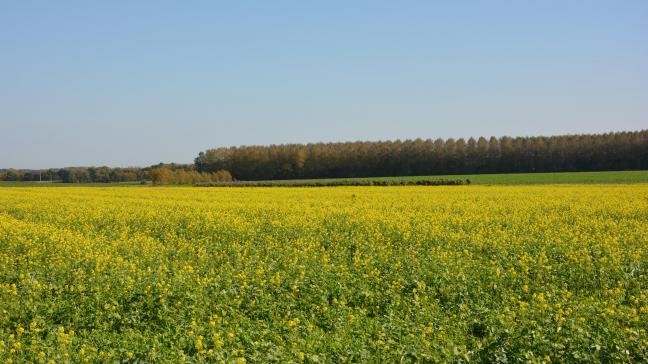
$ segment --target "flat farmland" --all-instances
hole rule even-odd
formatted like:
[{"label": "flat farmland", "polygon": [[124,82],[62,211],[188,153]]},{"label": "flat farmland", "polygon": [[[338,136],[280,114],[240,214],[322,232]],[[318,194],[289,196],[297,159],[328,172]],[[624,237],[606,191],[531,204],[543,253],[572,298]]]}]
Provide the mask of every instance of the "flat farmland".
[{"label": "flat farmland", "polygon": [[0,188],[0,362],[309,362],[648,362],[648,184],[517,186],[437,186],[302,188],[224,188],[22,187]]},{"label": "flat farmland", "polygon": [[425,176],[404,176],[360,178],[339,178],[319,179],[263,181],[280,185],[317,183],[356,182],[366,181],[389,182],[395,183],[400,182],[435,180],[459,180],[463,181],[470,180],[471,184],[488,185],[527,185],[550,184],[617,184],[648,183],[648,170],[638,170],[636,171],[607,171],[585,172],[561,172],[527,173],[459,174]]}]

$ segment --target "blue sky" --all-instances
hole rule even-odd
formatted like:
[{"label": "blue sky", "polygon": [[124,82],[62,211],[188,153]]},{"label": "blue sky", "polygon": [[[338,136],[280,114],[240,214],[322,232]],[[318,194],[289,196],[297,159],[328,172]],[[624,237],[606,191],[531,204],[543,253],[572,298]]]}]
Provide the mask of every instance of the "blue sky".
[{"label": "blue sky", "polygon": [[208,147],[275,143],[453,137],[587,133],[648,128],[648,1],[262,1],[20,1],[0,1],[0,167],[36,168],[84,165],[143,166],[159,162],[190,162],[198,152]]}]

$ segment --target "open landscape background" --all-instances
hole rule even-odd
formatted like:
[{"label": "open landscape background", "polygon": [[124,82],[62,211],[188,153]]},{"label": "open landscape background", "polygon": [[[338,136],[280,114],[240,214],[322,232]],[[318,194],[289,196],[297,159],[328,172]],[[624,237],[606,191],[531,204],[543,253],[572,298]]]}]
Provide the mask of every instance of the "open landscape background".
[{"label": "open landscape background", "polygon": [[[459,175],[462,180],[480,183],[508,183],[532,182],[531,178],[505,176],[475,177],[481,174],[537,172],[562,172],[648,170],[648,130],[632,132],[542,137],[517,137],[453,139],[421,139],[401,141],[330,143],[250,146],[209,149],[198,154],[193,164],[160,164],[143,168],[75,167],[40,170],[0,169],[0,181],[27,181],[76,183],[141,182],[151,181],[155,184],[202,184],[214,182],[221,185],[237,181],[293,180],[292,184],[321,183],[363,182],[368,178],[378,182],[391,181],[395,182],[430,181],[432,175],[444,180]],[[570,174],[546,174],[534,176],[539,183],[578,181],[579,177],[566,177]],[[617,174],[588,181],[622,182],[624,174]],[[631,182],[643,174],[628,174]],[[583,182],[587,182],[587,176],[593,177],[598,175],[582,175]]]},{"label": "open landscape background", "polygon": [[573,364],[648,363],[648,0],[440,1],[408,0],[310,0],[174,1],[0,0],[0,363],[70,364],[75,363],[283,364],[420,363]]}]

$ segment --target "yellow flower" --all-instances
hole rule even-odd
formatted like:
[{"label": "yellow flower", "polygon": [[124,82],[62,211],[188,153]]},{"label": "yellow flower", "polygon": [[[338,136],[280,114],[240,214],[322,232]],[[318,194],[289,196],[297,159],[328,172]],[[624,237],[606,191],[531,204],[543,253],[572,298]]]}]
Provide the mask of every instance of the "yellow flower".
[{"label": "yellow flower", "polygon": [[301,321],[297,318],[296,318],[288,321],[287,324],[288,328],[292,328],[291,329],[297,326],[300,322]]},{"label": "yellow flower", "polygon": [[203,341],[203,336],[198,336],[195,341],[195,348],[199,351],[200,351],[204,348]]}]

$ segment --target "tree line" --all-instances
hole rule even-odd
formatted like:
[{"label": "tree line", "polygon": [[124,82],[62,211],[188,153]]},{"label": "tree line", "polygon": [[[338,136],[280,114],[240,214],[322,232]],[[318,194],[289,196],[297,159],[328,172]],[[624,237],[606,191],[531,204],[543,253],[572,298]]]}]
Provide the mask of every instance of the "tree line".
[{"label": "tree line", "polygon": [[215,172],[199,172],[195,170],[178,169],[174,170],[164,166],[160,166],[151,169],[149,173],[152,183],[156,185],[175,184],[179,184],[183,185],[188,184],[211,183],[223,183],[232,182],[232,176],[227,170],[219,170]]},{"label": "tree line", "polygon": [[143,168],[77,167],[38,170],[16,169],[0,169],[0,181],[44,181],[74,183],[94,183],[140,181],[153,181],[157,184],[191,184],[212,182],[336,178],[401,176],[460,174],[627,170],[648,169],[648,130],[641,131],[542,137],[495,137],[433,139],[398,140],[394,141],[293,144],[261,146],[246,146],[209,149],[199,153],[193,164],[159,164]]},{"label": "tree line", "polygon": [[7,181],[36,181],[53,182],[76,183],[99,183],[116,182],[141,181],[149,179],[148,169],[133,167],[122,168],[100,167],[67,167],[65,168],[53,168],[40,170],[26,169],[4,169],[0,170],[0,180]]},{"label": "tree line", "polygon": [[0,181],[33,181],[52,182],[75,183],[101,183],[120,182],[147,181],[151,180],[151,170],[158,168],[165,168],[170,170],[174,173],[178,170],[184,170],[189,171],[194,170],[193,164],[159,163],[159,164],[148,167],[119,167],[113,168],[105,166],[97,167],[73,167],[42,169],[0,169]]},{"label": "tree line", "polygon": [[484,137],[464,139],[425,139],[386,141],[271,145],[267,146],[247,146],[209,149],[199,154],[195,161],[195,169],[200,172],[229,171],[235,180],[266,180],[429,175],[492,173],[506,173],[629,170],[648,169],[648,130],[595,134],[528,137]]},{"label": "tree line", "polygon": [[196,171],[193,164],[177,164],[173,163],[167,164],[162,163],[144,168],[132,167],[123,168],[99,167],[69,167],[57,169],[36,170],[16,169],[0,169],[0,181],[32,181],[74,183],[99,183],[145,181],[151,181],[155,184],[192,184],[214,182],[232,182],[232,177],[227,171],[205,172]]}]

